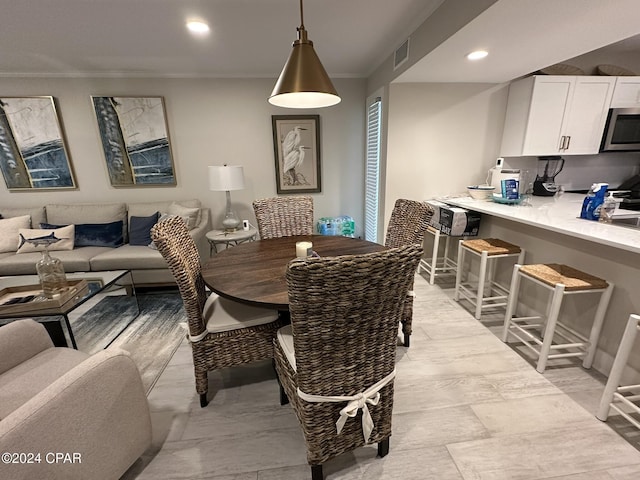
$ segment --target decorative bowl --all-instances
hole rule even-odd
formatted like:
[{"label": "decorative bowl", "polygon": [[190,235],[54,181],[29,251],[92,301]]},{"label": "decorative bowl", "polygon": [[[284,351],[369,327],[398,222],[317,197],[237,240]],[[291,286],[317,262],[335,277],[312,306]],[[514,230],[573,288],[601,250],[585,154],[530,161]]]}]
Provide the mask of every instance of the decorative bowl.
[{"label": "decorative bowl", "polygon": [[467,189],[470,196],[475,199],[482,200],[489,200],[491,197],[495,189],[495,187],[488,185],[475,185],[473,186],[468,186]]}]

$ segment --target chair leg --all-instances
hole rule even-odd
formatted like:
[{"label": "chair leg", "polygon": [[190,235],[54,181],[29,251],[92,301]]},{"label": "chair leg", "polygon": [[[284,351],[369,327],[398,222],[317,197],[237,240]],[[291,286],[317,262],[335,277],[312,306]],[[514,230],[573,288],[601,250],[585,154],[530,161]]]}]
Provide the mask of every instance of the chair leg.
[{"label": "chair leg", "polygon": [[390,437],[387,437],[387,438],[378,443],[378,456],[382,458],[383,457],[387,455],[389,451],[389,443]]},{"label": "chair leg", "polygon": [[311,470],[312,480],[324,480],[322,465],[311,465]]},{"label": "chair leg", "polygon": [[434,236],[433,250],[432,253],[431,265],[432,265],[430,273],[429,284],[433,285],[435,281],[437,261],[438,256],[439,246],[440,231],[438,229]]},{"label": "chair leg", "polygon": [[607,420],[611,404],[614,398],[614,394],[621,384],[621,378],[629,356],[633,348],[634,342],[638,334],[640,322],[640,316],[631,314],[629,318],[614,360],[596,415],[599,420],[603,421]]},{"label": "chair leg", "polygon": [[546,320],[546,324],[544,336],[536,368],[539,373],[543,373],[546,367],[552,344],[555,330],[564,294],[565,285],[557,283],[554,289],[548,318]]},{"label": "chair leg", "polygon": [[195,375],[196,386],[196,390],[200,397],[200,403],[202,409],[208,405],[207,395],[208,389],[208,371],[200,371],[196,370]]},{"label": "chair leg", "polygon": [[280,402],[280,406],[289,404],[289,400],[287,395],[282,385],[279,382]]},{"label": "chair leg", "polygon": [[478,284],[476,300],[475,313],[475,317],[477,320],[481,320],[483,301],[485,294],[485,285],[487,268],[488,258],[488,251],[483,251],[481,255]]},{"label": "chair leg", "polygon": [[511,283],[510,284],[503,330],[501,338],[503,342],[507,343],[512,320],[513,317],[516,312],[519,291],[520,281],[519,273],[521,266],[520,264],[515,264],[513,270]]},{"label": "chair leg", "polygon": [[[404,346],[408,348],[410,344],[410,336],[412,332],[413,303],[414,294],[412,290],[407,297],[404,305],[402,318],[401,320],[403,336],[403,340]],[[413,284],[411,288],[413,290]]]},{"label": "chair leg", "polygon": [[460,286],[462,282],[463,267],[462,266],[464,259],[464,248],[462,245],[463,240],[459,240],[458,249],[457,265],[456,276],[456,282],[454,296],[454,301],[459,301],[460,293]]},{"label": "chair leg", "polygon": [[596,352],[597,345],[600,333],[603,325],[605,313],[607,309],[612,293],[614,286],[610,281],[607,289],[602,293],[596,312],[593,325],[590,333],[589,346],[587,350],[587,354],[584,359],[583,364],[583,368],[591,368]]}]

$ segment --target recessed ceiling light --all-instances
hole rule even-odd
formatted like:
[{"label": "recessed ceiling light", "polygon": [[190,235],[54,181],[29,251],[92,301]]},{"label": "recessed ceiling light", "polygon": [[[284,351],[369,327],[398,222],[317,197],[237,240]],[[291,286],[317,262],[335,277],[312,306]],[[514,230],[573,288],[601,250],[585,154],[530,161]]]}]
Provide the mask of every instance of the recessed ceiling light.
[{"label": "recessed ceiling light", "polygon": [[186,25],[189,30],[193,33],[198,34],[203,34],[208,33],[210,29],[207,23],[197,20],[198,21],[194,20],[192,21],[188,21]]},{"label": "recessed ceiling light", "polygon": [[476,60],[484,58],[488,55],[488,52],[483,50],[478,50],[472,52],[467,55],[467,59],[472,60]]}]

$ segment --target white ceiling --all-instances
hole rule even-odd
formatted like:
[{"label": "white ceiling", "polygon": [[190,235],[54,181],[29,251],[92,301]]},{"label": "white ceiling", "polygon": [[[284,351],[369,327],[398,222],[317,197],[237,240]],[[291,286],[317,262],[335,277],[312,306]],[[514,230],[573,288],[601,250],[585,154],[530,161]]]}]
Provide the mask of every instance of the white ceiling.
[{"label": "white ceiling", "polygon": [[[117,74],[240,77],[277,77],[291,50],[291,44],[297,37],[296,29],[300,24],[299,0],[0,0],[0,10],[3,18],[0,30],[0,73],[59,74],[72,72],[88,74]],[[325,67],[333,76],[364,77],[399,45],[443,0],[305,0],[304,5],[305,27]],[[197,38],[186,32],[185,23],[188,18],[203,19],[209,23],[211,30],[209,36]]]},{"label": "white ceiling", "polygon": [[[506,82],[554,64],[563,62],[605,46],[609,46],[603,56],[609,53],[613,58],[620,52],[633,48],[640,53],[640,23],[638,17],[640,1],[633,0],[499,0],[425,56],[415,65],[396,80],[406,82],[480,82],[497,83]],[[482,60],[474,62],[466,61],[465,54],[477,49],[489,50],[489,56]],[[634,37],[626,42],[619,42],[629,37]]]},{"label": "white ceiling", "polygon": [[[0,31],[0,76],[36,75],[40,76],[91,75],[251,77],[277,77],[289,53],[300,17],[298,0],[0,0],[3,19]],[[401,76],[400,81],[502,82],[640,33],[640,23],[632,8],[639,0],[500,0],[458,32],[451,32],[447,39]],[[336,77],[367,77],[415,30],[442,4],[444,0],[305,0],[304,5],[305,26],[320,58],[330,75]],[[197,38],[187,32],[184,25],[188,18],[206,19],[212,30],[208,36]],[[462,57],[476,46],[490,49],[490,57],[472,65]],[[446,0],[463,6],[466,0]]]}]

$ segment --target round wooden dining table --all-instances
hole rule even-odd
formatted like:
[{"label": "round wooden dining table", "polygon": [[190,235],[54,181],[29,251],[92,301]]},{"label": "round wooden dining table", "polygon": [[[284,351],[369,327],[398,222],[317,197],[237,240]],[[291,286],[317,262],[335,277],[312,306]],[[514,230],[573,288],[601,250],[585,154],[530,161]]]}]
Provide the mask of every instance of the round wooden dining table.
[{"label": "round wooden dining table", "polygon": [[286,311],[289,307],[287,287],[285,275],[288,263],[296,257],[296,242],[309,241],[313,244],[312,250],[322,257],[371,253],[387,249],[383,245],[359,239],[337,236],[310,235],[275,238],[241,244],[217,253],[203,265],[202,274],[206,285],[214,292],[223,297],[250,305]]}]

